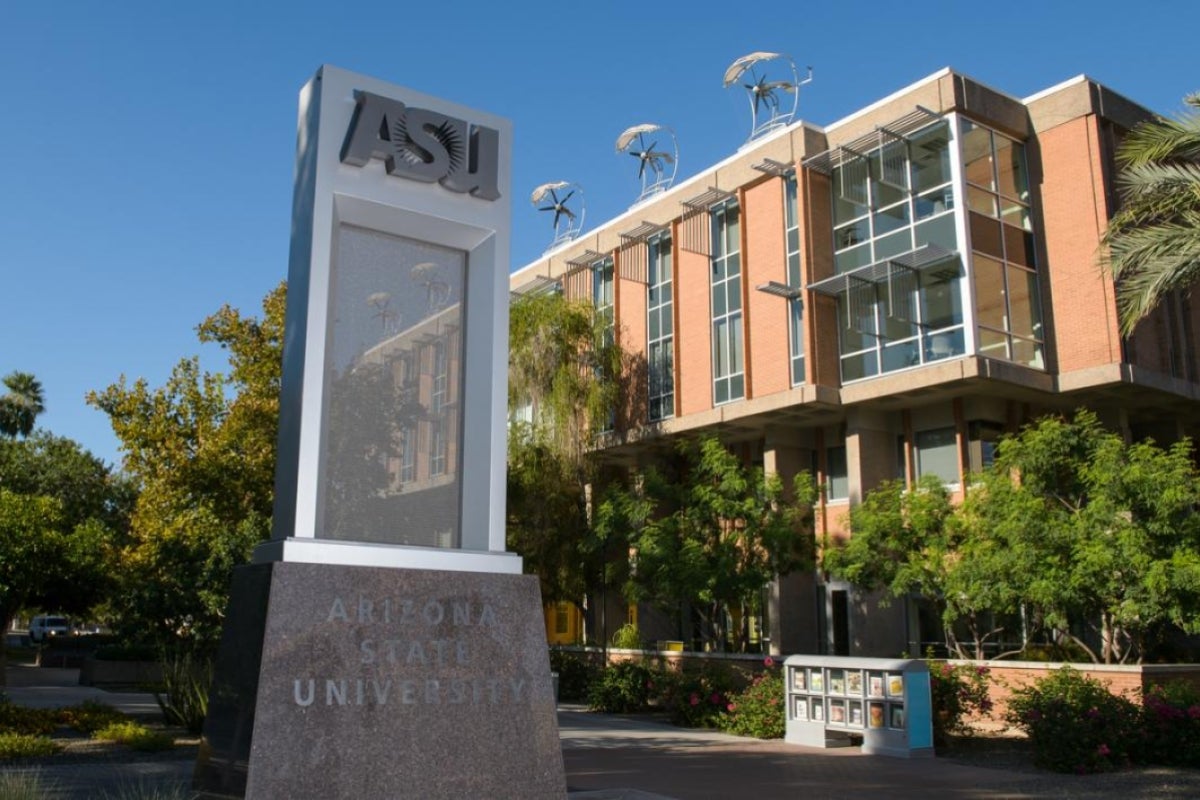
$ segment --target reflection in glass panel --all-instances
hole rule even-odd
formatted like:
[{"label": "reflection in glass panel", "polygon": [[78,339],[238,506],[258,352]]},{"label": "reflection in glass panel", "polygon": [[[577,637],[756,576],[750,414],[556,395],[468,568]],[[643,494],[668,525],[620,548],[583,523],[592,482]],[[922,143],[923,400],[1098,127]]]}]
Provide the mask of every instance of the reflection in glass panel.
[{"label": "reflection in glass panel", "polygon": [[878,261],[912,251],[912,229],[906,228],[875,240],[874,247],[874,260]]},{"label": "reflection in glass panel", "polygon": [[844,356],[841,361],[842,381],[847,382],[873,376],[878,373],[877,356],[876,351],[871,350],[854,356]]},{"label": "reflection in glass panel", "polygon": [[899,344],[887,344],[882,349],[882,371],[887,372],[902,369],[921,364],[919,340],[910,340]]},{"label": "reflection in glass panel", "polygon": [[873,217],[874,235],[879,236],[896,230],[909,224],[909,203],[903,203],[875,213]]},{"label": "reflection in glass panel", "polygon": [[943,122],[912,135],[910,142],[910,150],[912,161],[912,187],[915,192],[923,192],[930,188],[949,182],[951,178],[948,141],[948,124]]},{"label": "reflection in glass panel", "polygon": [[849,487],[846,448],[842,446],[826,448],[826,499],[846,499],[849,495]]},{"label": "reflection in glass panel", "polygon": [[1032,223],[1029,210],[1026,206],[1006,200],[1001,198],[1001,218],[1006,223],[1028,231],[1032,231]]},{"label": "reflection in glass panel", "polygon": [[[459,442],[462,404],[458,402],[463,360],[461,318],[466,276],[465,252],[349,226],[337,229],[336,258],[332,267],[327,351],[330,379],[324,426],[321,480],[324,500],[319,538],[397,544],[457,547],[460,536]],[[425,459],[417,457],[418,441],[431,446]]]},{"label": "reflection in glass panel", "polygon": [[[846,197],[834,189],[834,224],[840,224],[866,215],[869,210],[865,202],[859,203],[854,199]],[[835,177],[839,174],[835,170]],[[865,191],[862,196],[865,198]]]},{"label": "reflection in glass panel", "polygon": [[979,324],[1000,330],[1006,329],[1006,297],[1004,281],[1004,268],[1001,262],[976,254],[973,260],[974,268],[976,300],[976,317]]},{"label": "reflection in glass panel", "polygon": [[966,352],[964,334],[962,328],[958,328],[930,334],[926,334],[923,338],[923,345],[925,352],[926,361],[934,361],[961,355]]},{"label": "reflection in glass panel", "polygon": [[1001,223],[997,220],[989,218],[972,211],[969,216],[971,239],[971,245],[974,250],[998,258],[1004,258],[1004,253],[1001,238]]},{"label": "reflection in glass panel", "polygon": [[1036,263],[1034,251],[1034,240],[1031,232],[1005,224],[1002,229],[1005,240],[1005,254],[1008,261],[1030,267],[1034,267]]},{"label": "reflection in glass panel", "polygon": [[729,320],[730,347],[729,348],[729,371],[732,373],[739,373],[743,371],[742,357],[743,352],[741,315],[732,315]]},{"label": "reflection in glass panel", "polygon": [[1008,336],[1001,332],[983,328],[979,328],[978,332],[979,348],[979,354],[1005,360],[1009,359],[1008,344]]},{"label": "reflection in glass panel", "polygon": [[948,281],[933,279],[923,287],[920,294],[923,305],[922,318],[926,329],[937,329],[962,324],[963,318],[960,283],[958,277]]},{"label": "reflection in glass panel", "polygon": [[915,209],[915,218],[919,220],[951,210],[955,207],[953,190],[948,186],[922,195],[916,198],[914,203]]},{"label": "reflection in glass panel", "polygon": [[723,319],[713,323],[714,373],[716,377],[723,377],[729,375],[729,363],[728,340],[727,334],[728,324],[727,320]]},{"label": "reflection in glass panel", "polygon": [[1014,336],[1012,340],[1013,351],[1012,360],[1016,362],[1039,369],[1044,369],[1043,346],[1041,342],[1021,339]]},{"label": "reflection in glass panel", "polygon": [[990,192],[971,186],[967,186],[967,204],[969,209],[986,215],[992,217],[998,216],[997,207],[996,196]]},{"label": "reflection in glass panel", "polygon": [[1037,293],[1037,274],[1009,265],[1008,270],[1008,296],[1010,313],[1009,328],[1016,335],[1040,339],[1041,327],[1036,301]]},{"label": "reflection in glass panel", "polygon": [[835,273],[841,273],[846,272],[858,267],[871,263],[871,247],[869,243],[865,243],[854,248],[840,252],[835,255]]},{"label": "reflection in glass panel", "polygon": [[956,432],[953,426],[925,431],[918,431],[915,435],[915,455],[917,476],[936,475],[945,483],[954,484],[959,482],[959,457]]},{"label": "reflection in glass panel", "polygon": [[1026,202],[1028,201],[1029,192],[1024,160],[1024,146],[1000,135],[995,135],[998,188],[1000,194]]},{"label": "reflection in glass panel", "polygon": [[835,249],[839,250],[850,247],[866,241],[871,237],[868,218],[863,219],[835,229],[834,235]]},{"label": "reflection in glass panel", "polygon": [[915,246],[919,247],[926,244],[933,244],[941,247],[949,251],[957,250],[957,241],[954,215],[949,214],[919,223],[914,228]]},{"label": "reflection in glass panel", "polygon": [[992,160],[991,131],[965,119],[963,123],[962,150],[965,176],[968,182],[989,189],[995,189]]}]

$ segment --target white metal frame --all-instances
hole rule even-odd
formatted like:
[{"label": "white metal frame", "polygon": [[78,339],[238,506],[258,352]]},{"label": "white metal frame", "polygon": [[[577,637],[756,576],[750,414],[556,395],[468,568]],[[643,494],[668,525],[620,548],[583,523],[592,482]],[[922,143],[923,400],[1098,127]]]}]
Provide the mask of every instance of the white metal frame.
[{"label": "white metal frame", "polygon": [[[521,558],[504,551],[505,427],[507,364],[508,264],[511,217],[511,125],[507,120],[331,66],[323,66],[301,91],[285,343],[275,507],[272,539],[255,550],[255,562],[278,560],[512,573],[521,572]],[[345,224],[461,250],[467,254],[460,505],[462,540],[458,549],[356,543],[321,538],[323,495],[323,428],[328,395],[326,357],[331,267],[336,254],[338,230]],[[449,190],[437,183],[425,183],[387,174],[382,162],[373,159],[361,167],[340,162],[340,153],[354,112],[356,91],[365,91],[492,128],[499,133],[498,183],[502,197],[491,201]]]}]

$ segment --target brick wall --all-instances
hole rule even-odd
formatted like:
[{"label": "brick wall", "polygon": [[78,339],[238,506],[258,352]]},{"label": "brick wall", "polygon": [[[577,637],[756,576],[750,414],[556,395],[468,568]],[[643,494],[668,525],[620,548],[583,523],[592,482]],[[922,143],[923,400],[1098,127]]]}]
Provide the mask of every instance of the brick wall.
[{"label": "brick wall", "polygon": [[1039,133],[1036,151],[1040,151],[1040,229],[1045,246],[1046,263],[1039,265],[1043,278],[1044,306],[1050,313],[1044,315],[1053,329],[1058,371],[1062,373],[1121,361],[1113,282],[1098,267],[1099,242],[1108,220],[1101,149],[1096,116],[1088,115]]},{"label": "brick wall", "polygon": [[744,254],[744,280],[748,290],[746,312],[749,373],[752,377],[751,396],[757,397],[790,389],[790,357],[788,333],[788,308],[786,299],[756,291],[755,287],[769,281],[786,282],[786,260],[783,194],[782,181],[776,177],[745,189],[745,204],[746,250]]},{"label": "brick wall", "polygon": [[994,708],[992,718],[999,722],[1007,708],[1007,702],[1014,689],[1028,685],[1047,676],[1053,670],[1068,666],[1087,676],[1107,684],[1114,694],[1128,693],[1136,700],[1146,688],[1179,680],[1200,688],[1200,664],[1166,665],[1111,665],[1046,663],[1042,662],[978,661],[951,660],[951,664],[987,667],[990,671],[989,692]]}]

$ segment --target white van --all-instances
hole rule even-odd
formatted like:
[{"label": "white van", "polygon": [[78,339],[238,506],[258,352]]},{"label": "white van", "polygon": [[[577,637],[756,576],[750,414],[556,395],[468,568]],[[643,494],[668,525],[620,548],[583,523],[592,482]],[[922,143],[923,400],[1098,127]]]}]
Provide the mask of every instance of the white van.
[{"label": "white van", "polygon": [[40,643],[51,637],[59,637],[68,635],[71,629],[67,618],[62,616],[48,615],[40,615],[34,617],[29,626],[29,634],[32,641],[36,643]]}]

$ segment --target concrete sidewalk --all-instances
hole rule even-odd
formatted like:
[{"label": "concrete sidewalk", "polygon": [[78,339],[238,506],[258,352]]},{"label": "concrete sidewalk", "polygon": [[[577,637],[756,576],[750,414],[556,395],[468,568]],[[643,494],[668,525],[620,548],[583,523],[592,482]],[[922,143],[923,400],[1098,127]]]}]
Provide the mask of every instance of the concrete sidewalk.
[{"label": "concrete sidewalk", "polygon": [[[908,760],[862,754],[858,748],[819,749],[680,728],[643,718],[588,713],[580,707],[562,706],[558,718],[570,800],[795,800],[801,798],[867,798],[891,800],[909,798],[962,798],[966,800],[991,800],[996,798],[1121,797],[1187,798],[1200,796],[1200,772],[1172,770],[1087,776],[1064,776],[967,766],[940,757]],[[185,789],[190,783],[195,756],[129,754],[125,761],[60,763],[34,768],[56,786],[54,800],[84,800],[132,786]],[[10,667],[8,695],[17,703],[42,706],[68,705],[91,698],[138,714],[155,704],[150,694],[114,693],[73,684],[79,671]],[[24,771],[24,767],[0,767],[0,773]],[[513,787],[511,798],[522,799],[521,787]]]}]

